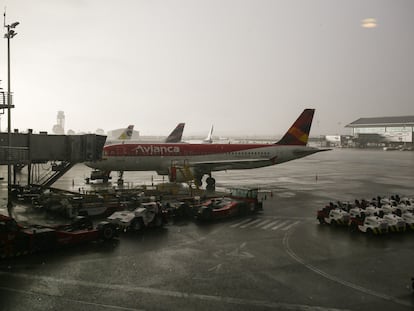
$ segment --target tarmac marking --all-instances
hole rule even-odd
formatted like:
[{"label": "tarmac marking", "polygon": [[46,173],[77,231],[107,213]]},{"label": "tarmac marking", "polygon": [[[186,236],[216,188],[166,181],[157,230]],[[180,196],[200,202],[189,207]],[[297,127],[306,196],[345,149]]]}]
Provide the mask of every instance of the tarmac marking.
[{"label": "tarmac marking", "polygon": [[293,259],[305,267],[323,277],[332,281],[366,294],[373,296],[392,302],[405,306],[412,307],[412,303],[379,292],[357,285],[334,276],[327,273],[305,262],[305,260],[298,256],[290,247],[289,242],[289,238],[292,231],[287,231],[284,236],[283,241],[283,245],[288,255]]},{"label": "tarmac marking", "polygon": [[276,230],[286,225],[289,221],[284,221],[275,226],[270,229],[272,230]]},{"label": "tarmac marking", "polygon": [[[279,310],[319,311],[343,311],[346,309],[328,308],[297,304],[292,304],[260,300],[253,300],[213,295],[198,294],[168,290],[164,290],[146,287],[139,287],[127,285],[100,283],[86,281],[66,279],[43,276],[33,275],[22,273],[13,273],[0,271],[0,275],[5,276],[11,276],[21,278],[28,280],[58,283],[77,287],[81,286],[92,287],[105,290],[118,290],[126,292],[133,292],[143,294],[149,294],[167,297],[186,299],[198,299],[204,301],[223,303],[247,306],[273,308]],[[109,309],[138,311],[138,309],[106,304],[95,303],[81,300],[66,298],[52,293],[46,294],[33,291],[27,291],[15,289],[8,287],[0,287],[0,290],[11,292],[15,292],[23,294],[53,297],[60,300],[74,302],[87,305],[92,305],[102,307]]]},{"label": "tarmac marking", "polygon": [[261,229],[267,229],[275,225],[281,221],[282,220],[278,220],[274,221],[262,227]]},{"label": "tarmac marking", "polygon": [[261,221],[260,217],[259,219],[254,220],[250,222],[248,222],[248,223],[241,226],[239,227],[241,228],[245,228],[252,225],[257,223]]},{"label": "tarmac marking", "polygon": [[240,225],[242,225],[249,222],[253,220],[253,218],[249,218],[249,219],[241,221],[241,222],[231,225],[230,228],[234,228]]},{"label": "tarmac marking", "polygon": [[270,221],[272,220],[270,219],[266,219],[268,220],[265,220],[261,222],[255,226],[254,227],[256,228],[261,226],[269,222]]}]

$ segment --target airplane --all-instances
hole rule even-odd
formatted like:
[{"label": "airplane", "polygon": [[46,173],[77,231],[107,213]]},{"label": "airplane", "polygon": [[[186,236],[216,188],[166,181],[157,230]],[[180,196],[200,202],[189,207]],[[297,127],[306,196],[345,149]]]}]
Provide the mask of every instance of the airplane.
[{"label": "airplane", "polygon": [[189,143],[205,143],[209,143],[207,144],[213,143],[212,135],[213,131],[213,125],[212,125],[207,136],[204,139],[200,140],[201,139],[195,140],[186,140],[182,142]]},{"label": "airplane", "polygon": [[212,143],[213,141],[212,137],[213,129],[213,125],[212,125],[209,132],[207,136],[203,141],[203,143]]},{"label": "airplane", "polygon": [[[164,143],[178,143],[182,141],[182,136],[185,124],[186,123],[179,123],[164,141]],[[94,180],[101,179],[105,182],[112,178],[109,176],[110,172],[105,171],[95,168],[91,173],[90,177],[86,180]],[[130,140],[132,136],[134,125],[129,125],[118,138],[118,140],[123,140],[121,144],[125,144],[125,140]],[[123,183],[123,176],[124,170],[113,169],[118,172],[118,183],[121,184]],[[115,141],[107,141],[104,145],[113,145]],[[138,142],[140,143],[147,144],[151,142]]]},{"label": "airplane", "polygon": [[167,143],[178,143],[182,141],[182,136],[185,124],[186,123],[179,123],[176,127],[169,135],[165,140],[164,142]]},{"label": "airplane", "polygon": [[134,125],[129,125],[121,134],[118,138],[118,140],[130,140],[132,136],[134,127]]},{"label": "airplane", "polygon": [[[179,123],[169,135],[163,142],[168,143],[176,143],[181,142],[182,138],[183,131],[184,129],[185,123]],[[112,144],[121,140],[123,141],[130,140],[131,140],[132,135],[133,133],[134,125],[129,125],[120,135],[115,141],[107,141],[105,145]]]},{"label": "airplane", "polygon": [[134,125],[129,125],[119,136],[119,137],[114,140],[107,140],[105,143],[105,145],[117,143],[119,143],[119,141],[131,140],[132,135],[133,133]]},{"label": "airplane", "polygon": [[170,182],[188,182],[193,181],[197,187],[201,187],[203,176],[208,174],[206,190],[215,190],[215,180],[212,176],[212,172],[226,170],[252,169],[270,166],[301,158],[312,154],[331,149],[320,149],[307,146],[308,139],[315,109],[305,109],[280,140],[272,144],[199,144],[177,143],[129,143],[105,146],[103,150],[102,160],[85,163],[89,167],[107,172],[108,177],[111,171],[155,171],[160,175],[168,175]]}]

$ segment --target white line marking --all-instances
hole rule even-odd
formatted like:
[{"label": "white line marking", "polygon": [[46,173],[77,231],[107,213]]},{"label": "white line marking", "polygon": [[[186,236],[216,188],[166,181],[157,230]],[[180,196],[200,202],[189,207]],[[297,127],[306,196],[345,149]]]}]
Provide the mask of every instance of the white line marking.
[{"label": "white line marking", "polygon": [[301,258],[295,253],[293,251],[290,247],[289,243],[289,239],[290,235],[293,231],[287,231],[284,236],[283,240],[283,244],[286,251],[290,257],[310,270],[318,274],[327,279],[358,291],[373,296],[405,306],[412,307],[412,303],[384,294],[380,293],[358,285],[352,283],[331,275],[305,262],[305,260]]},{"label": "white line marking", "polygon": [[261,226],[269,222],[270,221],[272,220],[270,219],[266,219],[268,220],[265,220],[253,227],[255,227],[256,228]]},{"label": "white line marking", "polygon": [[230,228],[234,228],[240,225],[242,225],[251,221],[252,220],[254,219],[252,218],[250,218],[248,219],[232,225],[231,224]]},{"label": "white line marking", "polygon": [[288,221],[284,221],[280,223],[272,228],[271,230],[276,230],[280,228],[290,222]]},{"label": "white line marking", "polygon": [[257,219],[253,221],[248,223],[241,226],[239,227],[241,228],[245,228],[252,225],[257,223],[261,221],[263,219]]},{"label": "white line marking", "polygon": [[274,221],[262,227],[262,229],[267,229],[273,226],[281,221],[282,220],[278,220]]}]

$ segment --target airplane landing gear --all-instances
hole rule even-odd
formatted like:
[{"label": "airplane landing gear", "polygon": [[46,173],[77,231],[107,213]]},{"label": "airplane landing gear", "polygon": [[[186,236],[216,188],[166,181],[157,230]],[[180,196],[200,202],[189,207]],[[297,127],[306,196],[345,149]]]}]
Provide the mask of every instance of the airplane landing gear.
[{"label": "airplane landing gear", "polygon": [[118,186],[123,186],[124,181],[123,178],[123,173],[124,173],[123,171],[119,171],[118,174],[118,178],[117,182]]},{"label": "airplane landing gear", "polygon": [[215,179],[210,176],[206,179],[207,187],[206,185],[206,190],[211,191],[215,191]]},{"label": "airplane landing gear", "polygon": [[201,177],[199,176],[195,176],[194,181],[195,186],[198,188],[200,188],[202,185],[202,175]]}]

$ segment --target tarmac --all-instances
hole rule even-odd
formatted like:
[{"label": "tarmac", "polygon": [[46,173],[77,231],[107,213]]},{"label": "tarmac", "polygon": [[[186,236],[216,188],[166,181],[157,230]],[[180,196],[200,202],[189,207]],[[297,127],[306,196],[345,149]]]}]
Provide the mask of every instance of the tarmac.
[{"label": "tarmac", "polygon": [[[396,195],[414,197],[414,152],[344,149],[336,149],[279,165],[260,169],[220,172],[214,174],[219,189],[241,186],[261,187],[264,211],[252,216],[202,224],[187,220],[171,223],[161,230],[149,230],[135,234],[123,234],[112,243],[92,243],[50,253],[43,253],[0,261],[0,310],[7,310],[277,310],[413,310],[414,296],[410,280],[414,273],[412,261],[414,257],[414,232],[373,236],[350,232],[344,228],[335,228],[318,224],[315,212],[331,201],[351,201],[357,199]],[[101,184],[87,185],[84,181],[91,170],[81,164],[75,166],[56,183],[54,187],[76,191],[85,191],[107,186]],[[156,183],[161,180],[152,172],[125,172],[124,177],[127,186]],[[19,220],[33,221],[47,218],[52,222],[53,216],[32,211],[27,207],[16,205],[13,210]],[[1,202],[0,213],[7,213],[5,196],[6,168],[2,166],[0,173]]]}]

